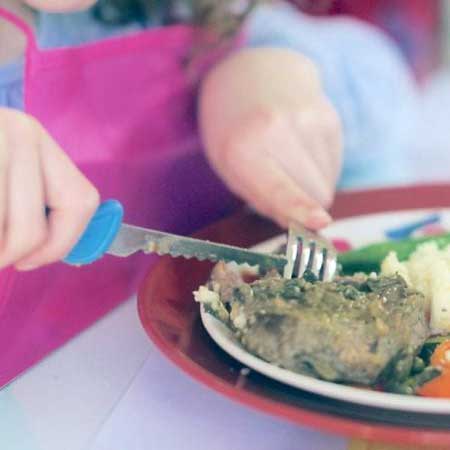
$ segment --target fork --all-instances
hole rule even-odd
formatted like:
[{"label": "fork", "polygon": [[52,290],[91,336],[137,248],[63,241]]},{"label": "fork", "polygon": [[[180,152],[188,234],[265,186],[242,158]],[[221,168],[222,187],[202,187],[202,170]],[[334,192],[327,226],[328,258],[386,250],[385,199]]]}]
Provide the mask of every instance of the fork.
[{"label": "fork", "polygon": [[337,268],[337,253],[332,243],[328,240],[314,233],[299,225],[291,225],[289,228],[286,252],[287,263],[284,268],[283,278],[291,278],[295,276],[300,278],[304,276],[305,272],[309,271],[321,281],[332,281],[335,275]]}]

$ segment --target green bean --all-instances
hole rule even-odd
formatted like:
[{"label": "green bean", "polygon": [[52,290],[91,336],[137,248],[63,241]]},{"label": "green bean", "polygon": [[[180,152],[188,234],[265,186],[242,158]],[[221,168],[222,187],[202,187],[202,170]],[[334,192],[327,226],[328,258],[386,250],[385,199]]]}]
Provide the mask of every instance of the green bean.
[{"label": "green bean", "polygon": [[435,378],[441,374],[440,370],[433,367],[429,366],[417,374],[409,377],[405,380],[397,382],[396,381],[385,384],[385,389],[390,392],[406,395],[413,395],[419,387]]},{"label": "green bean", "polygon": [[348,274],[352,274],[356,272],[364,272],[368,273],[374,271],[379,272],[381,263],[388,254],[392,251],[396,252],[400,261],[408,258],[414,251],[418,245],[427,242],[435,241],[439,248],[443,248],[450,244],[450,233],[440,235],[406,239],[397,241],[389,241],[377,243],[362,247],[339,254],[338,258],[338,262],[342,267],[343,273]]},{"label": "green bean", "polygon": [[414,359],[414,360],[411,372],[415,375],[421,372],[426,368],[425,363],[423,359],[417,356]]}]

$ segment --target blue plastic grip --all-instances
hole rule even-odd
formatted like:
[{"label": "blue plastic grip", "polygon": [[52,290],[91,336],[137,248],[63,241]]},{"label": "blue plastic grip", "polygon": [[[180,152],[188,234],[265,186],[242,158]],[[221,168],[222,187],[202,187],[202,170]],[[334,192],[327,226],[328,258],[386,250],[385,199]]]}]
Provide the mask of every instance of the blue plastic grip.
[{"label": "blue plastic grip", "polygon": [[65,263],[72,265],[83,265],[91,263],[101,258],[110,247],[118,232],[121,226],[124,212],[121,203],[116,200],[107,200],[100,205],[87,227],[79,241],[64,260]]}]

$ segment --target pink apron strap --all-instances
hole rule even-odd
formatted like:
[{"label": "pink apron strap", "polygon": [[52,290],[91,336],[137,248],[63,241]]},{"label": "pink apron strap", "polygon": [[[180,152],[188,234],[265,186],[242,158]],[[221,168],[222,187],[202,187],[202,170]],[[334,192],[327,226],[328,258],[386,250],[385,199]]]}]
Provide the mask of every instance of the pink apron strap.
[{"label": "pink apron strap", "polygon": [[35,55],[39,54],[34,30],[27,22],[4,8],[0,7],[0,18],[4,19],[15,26],[25,34],[27,42],[25,57],[24,86],[25,84],[24,103],[24,110],[28,112],[29,108],[28,91],[27,87],[31,78],[31,61]]},{"label": "pink apron strap", "polygon": [[28,42],[28,49],[37,47],[36,42],[34,31],[32,27],[25,21],[19,17],[12,13],[6,9],[0,7],[0,18],[2,18],[9,22],[18,28],[24,33],[27,38]]}]

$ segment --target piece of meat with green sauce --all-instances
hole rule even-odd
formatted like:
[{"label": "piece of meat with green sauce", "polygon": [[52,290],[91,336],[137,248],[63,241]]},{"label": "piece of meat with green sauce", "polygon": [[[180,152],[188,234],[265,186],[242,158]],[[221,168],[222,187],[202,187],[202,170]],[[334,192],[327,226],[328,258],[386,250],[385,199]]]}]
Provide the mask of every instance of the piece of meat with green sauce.
[{"label": "piece of meat with green sauce", "polygon": [[371,385],[377,383],[395,366],[396,370],[403,365],[408,365],[429,334],[425,298],[419,293],[408,288],[401,276],[390,277],[361,275],[339,278],[332,282],[308,281],[304,279],[285,280],[275,273],[251,283],[245,283],[236,267],[220,263],[214,268],[208,290],[212,295],[206,305],[209,310],[232,327],[244,347],[249,351],[267,361],[289,370],[331,381]]}]

